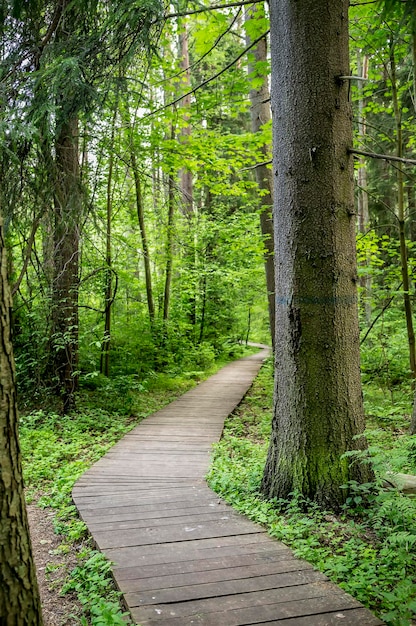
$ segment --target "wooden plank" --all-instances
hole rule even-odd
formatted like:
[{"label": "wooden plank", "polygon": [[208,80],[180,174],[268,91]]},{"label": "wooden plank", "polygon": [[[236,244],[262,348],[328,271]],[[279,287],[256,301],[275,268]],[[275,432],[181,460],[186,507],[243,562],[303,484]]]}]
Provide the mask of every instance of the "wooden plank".
[{"label": "wooden plank", "polygon": [[98,545],[103,549],[119,547],[150,545],[170,543],[184,541],[223,537],[247,534],[255,534],[261,531],[245,520],[233,520],[216,520],[212,522],[201,523],[194,525],[188,523],[179,525],[174,524],[166,526],[141,528],[139,532],[135,529],[128,529],[115,533],[112,531],[95,531],[94,538]]},{"label": "wooden plank", "polygon": [[155,589],[138,593],[126,593],[125,597],[129,607],[176,602],[185,602],[202,598],[212,597],[217,599],[229,595],[239,594],[247,592],[288,587],[301,585],[318,580],[325,580],[323,574],[312,569],[309,569],[282,574],[267,575],[246,579],[197,584],[169,589]]},{"label": "wooden plank", "polygon": [[218,539],[211,539],[183,542],[161,545],[152,545],[133,547],[105,549],[104,551],[108,558],[118,565],[122,564],[126,567],[140,565],[176,562],[225,556],[232,554],[250,554],[262,549],[261,544],[265,545],[264,549],[270,546],[270,538],[264,533],[254,535],[248,535],[225,537]]},{"label": "wooden plank", "polygon": [[177,509],[183,511],[186,509],[192,510],[195,508],[199,508],[204,505],[214,508],[220,505],[214,500],[204,500],[199,497],[192,499],[183,499],[176,497],[169,500],[158,501],[151,500],[132,505],[128,503],[124,506],[110,506],[101,508],[98,512],[95,507],[88,508],[84,506],[80,512],[83,519],[90,521],[94,520],[98,521],[106,516],[121,515],[133,513],[139,517],[137,514],[141,513],[145,514],[149,512],[153,513],[159,511],[162,513]]},{"label": "wooden plank", "polygon": [[[147,516],[144,520],[142,516],[140,519],[131,518],[122,520],[105,520],[99,519],[88,524],[90,530],[99,531],[105,530],[107,532],[145,528],[151,524],[152,528],[164,526],[170,526],[173,524],[189,524],[192,526],[202,523],[215,521],[218,519],[219,513],[211,511],[206,511],[198,513],[193,513],[189,512],[185,515],[177,515],[176,509],[172,515],[161,517],[159,513]],[[220,519],[226,519],[227,511],[225,508],[223,515]]]},{"label": "wooden plank", "polygon": [[[267,626],[379,626],[385,623],[375,617],[367,610],[363,608],[357,608],[357,609],[329,612],[322,615],[318,615],[285,619],[283,623],[279,620],[270,622],[266,622]],[[260,623],[258,626],[262,626]]]},{"label": "wooden plank", "polygon": [[200,496],[197,492],[193,498],[187,491],[183,498],[177,489],[174,493],[166,491],[159,493],[157,491],[138,493],[134,496],[126,495],[125,499],[122,496],[118,497],[105,496],[87,497],[86,498],[78,497],[75,501],[78,507],[84,511],[89,509],[97,511],[97,517],[101,514],[98,510],[101,509],[113,508],[119,506],[123,508],[140,504],[144,505],[151,504],[169,502],[197,501]]},{"label": "wooden plank", "polygon": [[263,576],[274,574],[279,574],[297,571],[313,569],[312,566],[304,561],[292,558],[292,559],[264,562],[236,567],[229,566],[226,568],[206,570],[198,570],[188,573],[176,573],[173,575],[162,575],[160,572],[154,577],[141,578],[141,569],[137,568],[137,579],[121,580],[117,578],[117,582],[120,589],[123,593],[132,592],[139,592],[156,589],[170,589],[189,586],[196,582],[199,584],[208,583],[230,581],[239,581],[249,578],[257,578]]},{"label": "wooden plank", "polygon": [[[199,613],[188,617],[175,617],[159,619],[152,619],[146,622],[141,621],[141,625],[150,624],[154,626],[189,626],[193,625],[214,626],[224,625],[231,626],[239,626],[259,624],[281,624],[289,618],[309,617],[308,625],[313,624],[315,616],[324,614],[331,609],[336,614],[341,614],[345,611],[361,607],[358,602],[346,594],[339,592],[330,595],[316,598],[301,599],[289,602],[284,602],[228,611],[220,611],[203,614]],[[339,617],[340,623],[344,623],[343,618]]]},{"label": "wooden plank", "polygon": [[[266,551],[259,551],[249,554],[235,554],[224,557],[210,558],[167,563],[154,565],[140,566],[140,578],[143,579],[150,577],[171,575],[214,570],[225,569],[263,563],[290,561],[293,560],[297,563],[302,564],[303,562],[294,558],[291,550],[282,544],[276,543],[276,545],[272,544]],[[114,570],[118,582],[137,578],[138,567],[115,567]]]},{"label": "wooden plank", "polygon": [[147,621],[162,618],[170,619],[174,617],[181,619],[201,613],[206,614],[218,612],[220,606],[222,611],[227,612],[237,609],[241,609],[249,607],[259,607],[284,601],[295,601],[304,599],[328,596],[334,593],[343,593],[329,581],[318,581],[302,585],[283,588],[284,598],[282,598],[282,588],[276,588],[221,597],[221,604],[214,598],[202,598],[194,601],[175,603],[150,605],[132,608],[132,614],[134,618],[142,623],[147,623]]}]

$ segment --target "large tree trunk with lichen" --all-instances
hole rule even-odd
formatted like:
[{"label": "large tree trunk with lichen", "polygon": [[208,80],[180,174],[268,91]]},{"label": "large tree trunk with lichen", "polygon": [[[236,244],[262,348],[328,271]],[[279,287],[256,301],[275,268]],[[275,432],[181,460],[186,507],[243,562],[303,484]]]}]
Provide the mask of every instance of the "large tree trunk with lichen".
[{"label": "large tree trunk with lichen", "polygon": [[2,626],[42,626],[42,617],[34,563],[32,558],[30,537],[24,498],[23,483],[18,434],[18,420],[14,365],[11,338],[11,321],[10,316],[12,303],[7,278],[7,267],[2,222],[0,216],[0,622]]},{"label": "large tree trunk with lichen", "polygon": [[341,456],[347,451],[366,445],[362,439],[355,439],[364,429],[359,363],[359,346],[352,161],[348,151],[352,143],[351,115],[348,80],[340,78],[349,74],[348,43],[348,0],[329,2],[324,0],[272,0],[271,5],[272,101],[274,140],[275,203],[274,207],[276,292],[275,398],[272,435],[262,486],[263,492],[270,497],[285,498],[295,490],[324,505],[337,508],[344,502],[347,492],[340,487],[351,479],[366,481],[369,477],[369,467],[356,463],[350,468],[350,460]]},{"label": "large tree trunk with lichen", "polygon": [[75,407],[75,394],[78,383],[78,299],[79,277],[79,228],[81,216],[82,198],[80,178],[78,148],[78,117],[74,116],[58,126],[56,142],[55,220],[54,227],[54,264],[52,318],[53,316],[53,342],[55,371],[59,385],[59,392],[62,397],[64,414]]}]

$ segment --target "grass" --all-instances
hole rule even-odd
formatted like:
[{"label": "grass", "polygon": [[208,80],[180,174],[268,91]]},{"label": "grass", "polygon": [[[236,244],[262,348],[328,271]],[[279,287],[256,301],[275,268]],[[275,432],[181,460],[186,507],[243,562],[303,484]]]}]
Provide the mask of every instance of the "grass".
[{"label": "grass", "polygon": [[[354,486],[342,516],[322,510],[296,493],[287,501],[265,501],[259,492],[261,478],[266,456],[272,416],[272,368],[270,362],[262,370],[245,400],[227,421],[222,441],[215,446],[213,462],[208,478],[210,486],[236,508],[257,522],[264,524],[271,535],[289,545],[298,557],[306,559],[323,572],[333,581],[350,593],[391,626],[409,626],[416,611],[416,501],[397,492],[383,489],[380,481],[370,485]],[[389,470],[416,474],[416,438],[405,435],[408,424],[406,393],[395,392],[395,404],[391,403],[391,396],[379,390],[376,385],[367,384],[365,390],[369,429],[368,434],[371,455],[376,472],[380,475]]]},{"label": "grass", "polygon": [[[150,373],[145,381],[134,375],[122,375],[109,379],[99,375],[87,378],[79,395],[77,411],[67,416],[62,416],[51,410],[36,410],[22,415],[20,421],[20,436],[27,501],[36,503],[41,507],[50,507],[55,511],[54,530],[63,538],[59,550],[63,555],[76,548],[78,564],[68,579],[63,582],[62,593],[75,592],[82,607],[81,613],[78,617],[81,626],[113,626],[130,623],[120,604],[120,594],[115,590],[110,573],[111,564],[93,546],[85,525],[79,518],[71,497],[72,488],[77,479],[115,443],[145,417],[168,403],[220,368],[225,362],[218,362],[208,369],[184,372],[181,376]],[[241,355],[247,353],[244,348],[237,347]]]}]

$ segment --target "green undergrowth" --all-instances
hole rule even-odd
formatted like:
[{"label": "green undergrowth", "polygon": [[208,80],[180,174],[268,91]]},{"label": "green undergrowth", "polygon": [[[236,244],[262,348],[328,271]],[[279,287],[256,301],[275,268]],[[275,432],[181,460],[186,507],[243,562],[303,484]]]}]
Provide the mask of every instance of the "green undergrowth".
[{"label": "green undergrowth", "polygon": [[[416,501],[395,491],[383,489],[382,480],[362,486],[352,485],[344,512],[340,516],[322,509],[295,493],[289,501],[265,501],[259,492],[262,474],[266,457],[271,424],[272,406],[272,367],[270,363],[263,367],[251,390],[243,402],[227,421],[222,441],[215,446],[212,465],[208,477],[210,486],[237,509],[255,521],[265,525],[272,536],[290,546],[297,557],[306,559],[344,589],[355,597],[391,626],[409,626],[416,610]],[[367,398],[366,409],[370,415],[368,435],[371,456],[377,475],[382,476],[386,471],[416,473],[416,438],[406,435],[409,422],[405,392],[402,398],[396,391],[396,402],[392,404],[390,395],[382,393],[376,386],[367,385],[365,390]]]},{"label": "green undergrowth", "polygon": [[[111,564],[93,546],[85,525],[79,518],[71,497],[72,488],[77,479],[115,443],[144,418],[184,393],[193,386],[219,369],[225,362],[218,362],[207,370],[193,370],[175,376],[166,374],[149,374],[146,380],[140,380],[135,376],[120,376],[110,379],[99,376],[93,377],[84,384],[78,397],[77,410],[66,417],[49,410],[35,410],[22,415],[20,421],[20,435],[27,502],[35,502],[41,507],[49,507],[55,511],[53,522],[55,532],[61,535],[62,541],[58,551],[63,555],[76,550],[78,564],[68,579],[63,581],[62,593],[75,593],[82,608],[78,618],[82,626],[106,626],[130,623],[120,607],[120,594],[115,590],[110,571]],[[238,347],[235,357],[247,355],[251,351]]]}]

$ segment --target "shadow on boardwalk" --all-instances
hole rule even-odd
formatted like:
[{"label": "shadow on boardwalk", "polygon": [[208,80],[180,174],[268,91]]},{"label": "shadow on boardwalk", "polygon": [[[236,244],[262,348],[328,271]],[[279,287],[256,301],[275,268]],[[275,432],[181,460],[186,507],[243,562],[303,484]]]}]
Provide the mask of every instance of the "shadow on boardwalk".
[{"label": "shadow on boardwalk", "polygon": [[142,625],[163,626],[232,626],[274,624],[289,626],[374,626],[382,623],[356,601],[303,561],[297,560],[285,545],[268,537],[263,528],[248,520],[223,502],[208,488],[203,478],[208,470],[211,444],[220,439],[224,421],[244,396],[267,354],[267,349],[230,364],[206,381],[142,422],[119,442],[78,481],[73,490],[73,499],[97,545],[114,564],[114,577],[134,620]]}]

